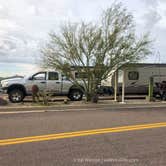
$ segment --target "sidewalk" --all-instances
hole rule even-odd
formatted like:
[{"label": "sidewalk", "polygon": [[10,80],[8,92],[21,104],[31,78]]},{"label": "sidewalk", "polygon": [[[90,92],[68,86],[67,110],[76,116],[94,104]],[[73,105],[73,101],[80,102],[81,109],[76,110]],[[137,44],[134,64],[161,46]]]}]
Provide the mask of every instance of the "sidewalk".
[{"label": "sidewalk", "polygon": [[99,109],[106,108],[111,110],[116,109],[124,109],[144,108],[166,108],[166,102],[148,102],[145,100],[126,100],[126,102],[125,103],[115,102],[112,100],[101,100],[103,101],[99,101],[99,103],[95,104],[91,103],[79,102],[72,102],[68,104],[65,104],[61,102],[58,103],[58,102],[53,105],[48,106],[32,105],[20,104],[16,104],[9,106],[1,106],[0,108],[0,112],[11,111],[11,112],[14,111],[49,111],[49,110],[53,111],[53,110],[57,111],[80,110],[84,110]]}]

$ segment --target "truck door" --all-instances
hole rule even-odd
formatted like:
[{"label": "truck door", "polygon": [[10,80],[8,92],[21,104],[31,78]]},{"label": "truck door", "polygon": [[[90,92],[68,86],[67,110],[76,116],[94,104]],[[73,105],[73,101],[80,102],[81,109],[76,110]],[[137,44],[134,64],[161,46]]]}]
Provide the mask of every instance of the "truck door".
[{"label": "truck door", "polygon": [[60,76],[58,72],[53,72],[55,71],[51,72],[48,72],[47,85],[47,91],[52,93],[59,94],[61,93],[61,80]]},{"label": "truck door", "polygon": [[35,74],[27,80],[26,85],[25,85],[27,89],[27,92],[31,94],[32,92],[32,87],[33,85],[37,85],[39,88],[39,90],[44,90],[46,87],[46,72],[39,72]]}]

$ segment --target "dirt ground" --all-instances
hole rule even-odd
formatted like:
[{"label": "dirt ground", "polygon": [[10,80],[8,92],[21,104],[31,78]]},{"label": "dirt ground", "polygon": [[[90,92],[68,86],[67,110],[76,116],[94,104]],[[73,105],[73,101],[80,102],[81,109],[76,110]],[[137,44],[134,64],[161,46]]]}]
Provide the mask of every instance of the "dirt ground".
[{"label": "dirt ground", "polygon": [[[85,99],[84,97],[82,101],[71,101],[65,96],[57,96],[50,98],[49,102],[49,106],[54,106],[67,104],[70,105],[79,105],[90,104],[85,101]],[[26,97],[23,102],[19,103],[12,103],[8,100],[8,96],[5,94],[0,94],[0,97],[2,97],[8,101],[7,107],[17,107],[28,106],[26,107],[35,106],[43,106],[43,104],[42,100],[38,103],[36,103],[32,102],[32,97],[30,96]],[[144,98],[146,98],[145,94],[144,96],[136,95],[138,96],[126,96],[125,104],[141,104],[150,103]],[[118,104],[121,102],[115,102],[113,96],[99,96],[99,99],[98,104]],[[162,102],[160,103],[164,103],[159,100],[154,101],[157,103]],[[66,101],[67,101],[67,103],[63,102]],[[4,105],[3,107],[5,107]]]},{"label": "dirt ground", "polygon": [[[65,101],[67,101],[67,104],[74,105],[88,104],[87,103],[85,100],[85,99],[84,97],[82,101],[71,101],[65,96],[54,96],[56,97],[51,97],[49,101],[49,105],[53,106],[65,104]],[[12,107],[18,106],[17,107],[21,106],[19,107],[24,106],[38,106],[43,105],[42,99],[39,103],[34,103],[32,100],[32,96],[25,97],[24,101],[20,103],[11,103],[8,99],[8,95],[4,94],[3,95],[1,92],[0,97],[3,97],[6,101],[7,99],[8,103],[7,106]],[[108,101],[107,102],[113,101],[113,97],[107,96],[102,96],[100,97],[102,100],[98,102],[100,103],[104,103],[106,102],[102,99],[104,98]]]}]

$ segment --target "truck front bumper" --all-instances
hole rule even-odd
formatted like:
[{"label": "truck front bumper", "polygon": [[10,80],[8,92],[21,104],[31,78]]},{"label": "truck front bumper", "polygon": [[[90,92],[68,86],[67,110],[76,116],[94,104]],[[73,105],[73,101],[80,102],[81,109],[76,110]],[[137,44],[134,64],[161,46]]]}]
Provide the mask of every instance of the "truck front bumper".
[{"label": "truck front bumper", "polygon": [[7,93],[7,89],[9,89],[7,87],[3,87],[1,88],[3,93]]}]

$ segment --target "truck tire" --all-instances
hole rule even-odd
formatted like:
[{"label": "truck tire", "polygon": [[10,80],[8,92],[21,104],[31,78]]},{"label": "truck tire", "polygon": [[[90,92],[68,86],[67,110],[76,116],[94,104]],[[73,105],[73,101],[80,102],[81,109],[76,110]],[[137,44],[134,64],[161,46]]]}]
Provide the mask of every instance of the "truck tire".
[{"label": "truck tire", "polygon": [[82,100],[83,94],[84,93],[80,90],[78,89],[74,89],[70,91],[68,96],[70,100],[74,101],[78,101]]},{"label": "truck tire", "polygon": [[9,99],[12,103],[17,103],[22,102],[25,96],[23,92],[24,91],[22,91],[19,89],[14,89],[12,90],[8,93]]}]

